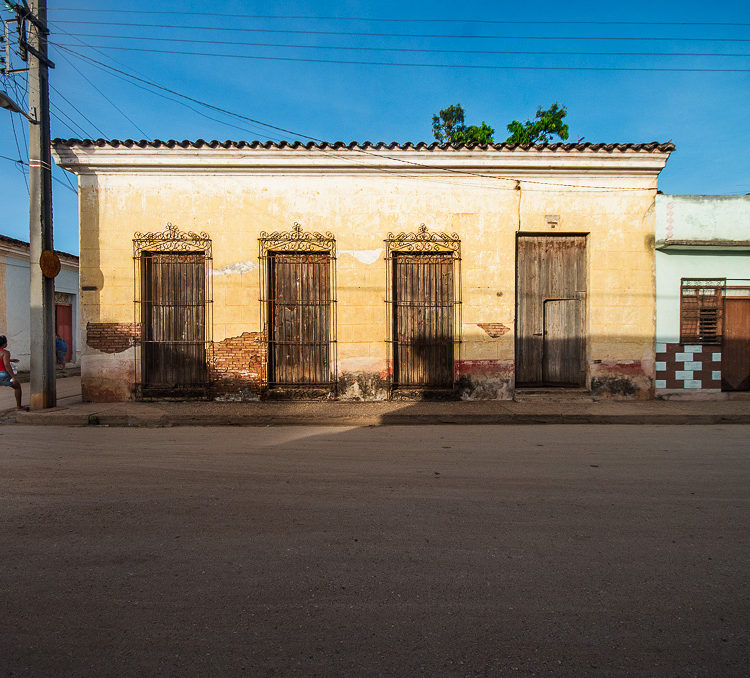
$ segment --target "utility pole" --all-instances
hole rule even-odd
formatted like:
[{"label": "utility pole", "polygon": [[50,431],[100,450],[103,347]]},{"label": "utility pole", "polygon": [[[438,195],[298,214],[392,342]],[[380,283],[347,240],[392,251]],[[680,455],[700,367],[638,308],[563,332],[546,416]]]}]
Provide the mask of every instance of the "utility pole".
[{"label": "utility pole", "polygon": [[54,277],[59,273],[59,260],[54,253],[53,240],[49,97],[47,43],[47,0],[30,0],[29,41],[27,47],[29,54],[29,106],[39,124],[29,124],[30,253],[30,318],[31,322],[30,407],[36,409],[56,407],[56,386],[54,349],[55,333]]},{"label": "utility pole", "polygon": [[55,68],[47,56],[47,0],[14,1],[6,0],[7,4],[17,15],[21,59],[29,61],[28,75],[29,133],[30,272],[30,405],[33,410],[56,406],[55,357],[54,277],[60,272],[60,261],[54,251],[53,238],[48,68]]}]

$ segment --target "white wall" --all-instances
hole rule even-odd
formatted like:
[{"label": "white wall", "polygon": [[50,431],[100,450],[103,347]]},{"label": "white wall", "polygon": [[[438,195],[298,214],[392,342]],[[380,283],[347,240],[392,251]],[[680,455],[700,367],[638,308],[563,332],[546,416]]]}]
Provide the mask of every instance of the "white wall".
[{"label": "white wall", "polygon": [[656,196],[656,243],[671,240],[722,241],[750,241],[750,196],[677,195],[665,195]]},{"label": "white wall", "polygon": [[29,264],[28,260],[7,256],[6,261],[6,321],[7,325],[5,329],[8,341],[8,348],[13,358],[17,358],[20,362],[15,365],[15,369],[22,370],[29,370],[30,344],[30,330],[29,301],[30,279]]},{"label": "white wall", "polygon": [[[680,282],[682,277],[699,278],[720,278],[750,279],[750,251],[744,250],[729,252],[725,250],[720,252],[708,250],[672,250],[656,251],[656,282],[657,308],[656,339],[658,343],[678,343],[680,332]],[[750,284],[750,282],[738,282],[734,284]]]},{"label": "white wall", "polygon": [[[15,366],[17,370],[26,371],[30,370],[30,308],[29,304],[30,284],[30,272],[28,260],[7,255],[6,260],[6,326],[5,330],[8,340],[8,347],[13,358],[18,358],[19,362]],[[73,361],[77,363],[80,358],[80,345],[78,272],[63,268],[55,280],[55,291],[73,295]]]}]

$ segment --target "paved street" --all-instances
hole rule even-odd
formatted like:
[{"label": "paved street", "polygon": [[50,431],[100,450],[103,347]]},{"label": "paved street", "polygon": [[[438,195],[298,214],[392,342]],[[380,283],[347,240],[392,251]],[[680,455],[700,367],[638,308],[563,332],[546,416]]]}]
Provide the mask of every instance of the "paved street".
[{"label": "paved street", "polygon": [[568,676],[745,676],[750,665],[750,426],[497,426],[190,428],[127,429],[0,425],[1,592],[0,675],[27,676],[417,676],[563,675]]}]

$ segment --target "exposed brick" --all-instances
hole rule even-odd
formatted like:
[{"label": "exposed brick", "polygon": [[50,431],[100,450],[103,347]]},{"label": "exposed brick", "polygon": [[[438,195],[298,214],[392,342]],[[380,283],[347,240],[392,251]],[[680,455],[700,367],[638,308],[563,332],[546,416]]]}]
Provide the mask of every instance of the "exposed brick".
[{"label": "exposed brick", "polygon": [[213,343],[212,359],[210,367],[210,377],[216,394],[236,392],[243,390],[259,393],[261,389],[262,366],[266,365],[267,355],[267,344],[265,332],[255,333],[245,332],[238,337],[232,337]]},{"label": "exposed brick", "polygon": [[119,353],[124,351],[131,347],[139,335],[141,326],[137,323],[88,323],[86,330],[86,343],[90,347],[105,353]]}]

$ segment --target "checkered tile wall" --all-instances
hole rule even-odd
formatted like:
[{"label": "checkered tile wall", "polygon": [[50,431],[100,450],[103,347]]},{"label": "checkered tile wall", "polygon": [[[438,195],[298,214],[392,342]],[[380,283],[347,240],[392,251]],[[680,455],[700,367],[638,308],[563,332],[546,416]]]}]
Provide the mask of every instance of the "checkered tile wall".
[{"label": "checkered tile wall", "polygon": [[721,351],[719,346],[713,345],[688,345],[677,343],[656,343],[656,373],[655,388],[672,390],[679,389],[721,389]]}]

